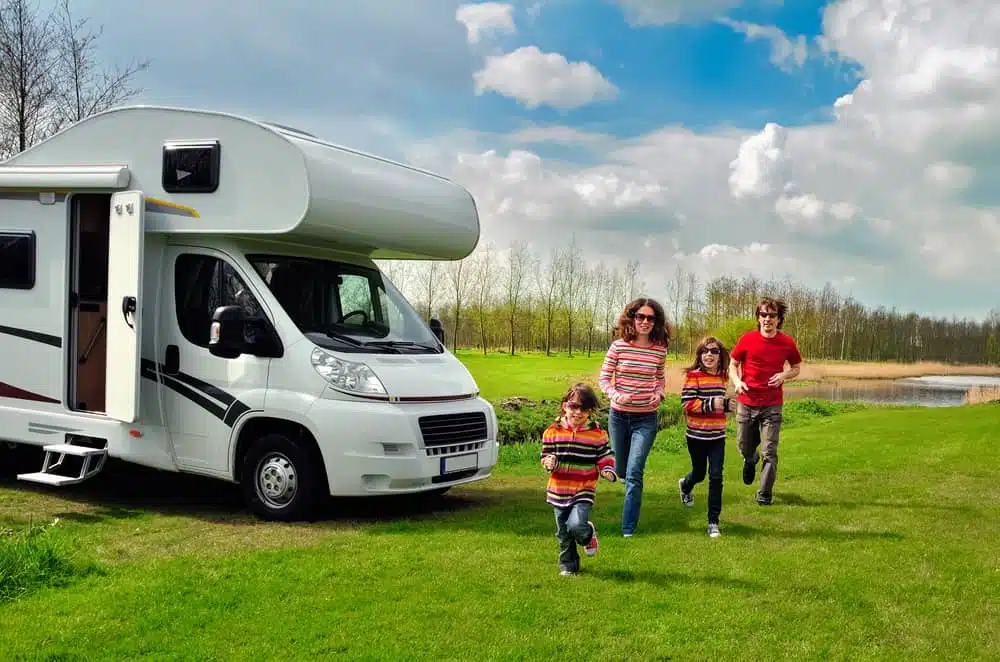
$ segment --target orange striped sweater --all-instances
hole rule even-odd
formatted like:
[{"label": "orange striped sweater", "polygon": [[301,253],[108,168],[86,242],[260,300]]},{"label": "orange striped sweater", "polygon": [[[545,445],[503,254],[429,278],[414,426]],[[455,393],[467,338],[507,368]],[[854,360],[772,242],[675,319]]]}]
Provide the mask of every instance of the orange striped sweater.
[{"label": "orange striped sweater", "polygon": [[600,472],[605,468],[614,468],[615,463],[607,432],[592,420],[582,428],[577,430],[565,427],[561,421],[552,424],[543,432],[541,456],[554,455],[558,461],[555,469],[550,473],[546,490],[546,501],[554,506],[567,507],[579,502],[595,503],[596,485]]},{"label": "orange striped sweater", "polygon": [[618,394],[624,394],[629,400],[623,404],[612,404],[613,408],[622,412],[643,413],[655,411],[658,405],[653,396],[663,396],[665,388],[665,375],[666,347],[662,346],[641,347],[619,338],[611,344],[604,358],[599,378],[599,386],[609,399]]},{"label": "orange striped sweater", "polygon": [[726,398],[726,379],[720,375],[715,375],[705,372],[700,369],[696,369],[687,373],[682,389],[681,400],[687,419],[687,437],[692,440],[705,441],[715,441],[726,438],[726,414],[725,407],[720,410],[714,407],[712,399],[718,397]]}]

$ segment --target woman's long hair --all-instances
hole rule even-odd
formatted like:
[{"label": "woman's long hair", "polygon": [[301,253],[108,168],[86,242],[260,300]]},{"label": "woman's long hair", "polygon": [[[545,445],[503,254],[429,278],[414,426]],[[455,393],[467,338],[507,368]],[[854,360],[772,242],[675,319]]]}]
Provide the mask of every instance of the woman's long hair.
[{"label": "woman's long hair", "polygon": [[719,368],[718,374],[728,380],[728,372],[730,361],[729,351],[719,339],[713,336],[707,336],[701,340],[696,349],[695,354],[695,359],[693,364],[684,369],[685,374],[695,370],[701,370],[707,372],[702,362],[702,355],[704,350],[709,346],[714,344],[720,349],[718,369]]},{"label": "woman's long hair", "polygon": [[660,345],[668,348],[671,335],[671,329],[662,306],[656,300],[649,298],[638,298],[627,305],[619,317],[616,329],[617,334],[624,340],[631,342],[637,338],[634,319],[636,312],[642,307],[647,306],[653,309],[656,318],[649,336],[650,341],[655,345]]}]

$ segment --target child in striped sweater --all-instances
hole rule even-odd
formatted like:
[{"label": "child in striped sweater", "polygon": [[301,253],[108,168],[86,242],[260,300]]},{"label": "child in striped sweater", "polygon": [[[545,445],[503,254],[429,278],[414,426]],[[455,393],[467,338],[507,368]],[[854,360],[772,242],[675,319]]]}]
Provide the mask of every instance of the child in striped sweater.
[{"label": "child in striped sweater", "polygon": [[696,348],[695,363],[687,369],[681,397],[682,405],[687,418],[686,439],[691,461],[691,471],[679,481],[680,499],[686,507],[693,507],[692,487],[704,480],[708,467],[708,535],[714,538],[720,536],[719,519],[722,504],[723,474],[726,434],[726,413],[734,410],[734,402],[725,394],[728,378],[729,354],[724,345],[716,338],[711,336],[702,340]]},{"label": "child in striped sweater", "polygon": [[549,474],[545,501],[553,506],[556,520],[556,537],[559,542],[559,565],[561,575],[576,575],[580,569],[580,557],[576,545],[582,545],[587,556],[594,556],[599,548],[596,528],[589,519],[596,493],[596,485],[599,475],[610,481],[615,481],[614,460],[607,433],[590,417],[598,405],[598,396],[588,384],[577,383],[562,398],[560,417],[543,432],[540,464]]}]

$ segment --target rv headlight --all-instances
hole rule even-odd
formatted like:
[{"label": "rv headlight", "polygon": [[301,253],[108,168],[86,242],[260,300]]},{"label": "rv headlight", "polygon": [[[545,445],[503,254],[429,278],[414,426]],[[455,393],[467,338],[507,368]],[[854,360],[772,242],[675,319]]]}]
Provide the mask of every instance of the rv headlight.
[{"label": "rv headlight", "polygon": [[318,347],[311,352],[311,362],[316,371],[333,387],[347,392],[371,395],[387,395],[387,390],[372,370],[365,363],[348,361],[336,357]]}]

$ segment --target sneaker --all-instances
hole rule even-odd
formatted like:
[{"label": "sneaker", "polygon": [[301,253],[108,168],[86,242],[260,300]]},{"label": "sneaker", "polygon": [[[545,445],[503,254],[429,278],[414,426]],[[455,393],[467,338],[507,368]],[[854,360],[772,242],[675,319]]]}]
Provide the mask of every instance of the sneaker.
[{"label": "sneaker", "polygon": [[756,465],[759,459],[759,454],[755,452],[752,460],[744,459],[744,462],[742,474],[742,478],[745,485],[750,485],[754,482],[756,470]]},{"label": "sneaker", "polygon": [[585,555],[592,557],[596,555],[599,545],[597,535],[596,528],[592,522],[588,521],[592,528],[593,533],[591,539],[584,548]]},{"label": "sneaker", "polygon": [[763,496],[761,492],[757,491],[755,495],[755,500],[757,504],[763,506],[767,506],[772,505],[772,500],[771,496]]},{"label": "sneaker", "polygon": [[623,537],[625,538],[629,538],[633,537],[633,534],[631,533],[623,533]]},{"label": "sneaker", "polygon": [[560,573],[561,576],[574,576],[578,574],[578,572],[569,570],[561,570]]},{"label": "sneaker", "polygon": [[717,523],[710,523],[708,526],[708,535],[712,538],[716,538],[721,536],[721,532]]},{"label": "sneaker", "polygon": [[693,495],[689,492],[685,492],[683,485],[684,483],[684,478],[681,478],[678,483],[680,495],[680,497],[682,504],[689,508],[694,506],[694,502]]}]

